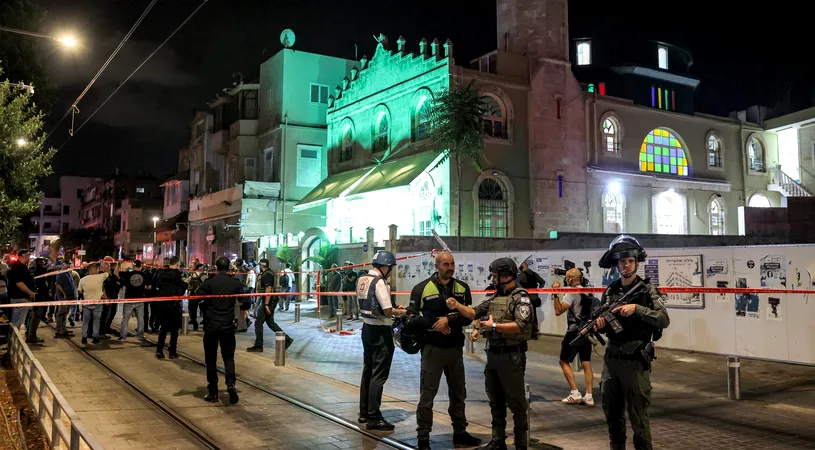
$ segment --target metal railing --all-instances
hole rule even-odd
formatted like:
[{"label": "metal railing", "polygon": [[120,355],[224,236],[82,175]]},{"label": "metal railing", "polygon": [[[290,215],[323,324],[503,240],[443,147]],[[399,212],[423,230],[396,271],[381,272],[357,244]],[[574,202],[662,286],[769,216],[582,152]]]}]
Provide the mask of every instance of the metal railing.
[{"label": "metal railing", "polygon": [[784,173],[780,165],[773,167],[771,171],[771,184],[775,184],[785,191],[787,197],[813,197],[812,193],[810,192],[791,177]]},{"label": "metal railing", "polygon": [[20,331],[12,325],[9,340],[9,350],[13,366],[27,395],[29,403],[37,417],[51,449],[86,450],[99,450],[103,448],[81,423],[75,412],[58,390],[39,362],[33,355]]}]

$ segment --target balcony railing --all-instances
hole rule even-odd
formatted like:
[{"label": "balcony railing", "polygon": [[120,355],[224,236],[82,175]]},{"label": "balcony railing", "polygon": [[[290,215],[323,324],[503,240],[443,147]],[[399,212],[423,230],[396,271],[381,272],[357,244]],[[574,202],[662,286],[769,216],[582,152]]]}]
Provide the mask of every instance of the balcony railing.
[{"label": "balcony railing", "polygon": [[28,400],[39,422],[51,449],[66,448],[72,450],[86,449],[101,450],[101,446],[79,420],[76,414],[56,387],[39,362],[25,343],[21,333],[15,326],[10,325],[9,348],[12,365],[27,395]]},{"label": "balcony railing", "polygon": [[770,183],[771,186],[777,186],[779,191],[786,197],[813,197],[812,193],[797,182],[794,179],[783,172],[780,165],[772,167],[770,174],[771,178]]}]

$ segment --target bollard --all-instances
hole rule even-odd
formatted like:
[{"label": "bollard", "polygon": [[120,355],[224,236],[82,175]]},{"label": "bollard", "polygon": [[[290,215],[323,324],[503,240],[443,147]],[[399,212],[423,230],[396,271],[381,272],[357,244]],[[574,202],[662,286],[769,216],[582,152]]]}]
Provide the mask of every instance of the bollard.
[{"label": "bollard", "polygon": [[466,342],[466,350],[468,354],[473,354],[474,352],[474,342],[471,337],[471,336],[473,332],[473,328],[470,328],[472,327],[464,329],[465,340]]},{"label": "bollard", "polygon": [[189,324],[189,314],[187,313],[183,313],[182,318],[182,335],[188,335],[189,332],[188,328]]},{"label": "bollard", "polygon": [[276,332],[275,347],[275,366],[285,366],[285,358],[286,336],[283,331],[278,331],[280,332]]},{"label": "bollard", "polygon": [[296,323],[300,322],[301,310],[301,306],[300,302],[296,302],[295,305],[294,318],[294,322]]},{"label": "bollard", "polygon": [[728,380],[728,398],[732,400],[740,400],[740,362],[739,357],[727,356]]},{"label": "bollard", "polygon": [[525,397],[527,401],[527,408],[526,412],[527,418],[527,428],[526,435],[527,433],[526,440],[528,446],[531,442],[531,437],[530,433],[531,425],[531,394],[530,385],[525,383],[524,387],[525,393]]},{"label": "bollard", "polygon": [[342,331],[343,323],[343,319],[342,314],[339,314],[339,312],[336,316],[336,328],[338,332],[341,332]]}]

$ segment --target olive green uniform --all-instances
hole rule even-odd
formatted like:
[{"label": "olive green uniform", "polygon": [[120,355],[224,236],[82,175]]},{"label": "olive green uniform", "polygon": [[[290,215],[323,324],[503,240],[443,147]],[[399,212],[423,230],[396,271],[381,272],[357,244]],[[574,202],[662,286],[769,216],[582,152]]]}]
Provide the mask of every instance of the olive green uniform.
[{"label": "olive green uniform", "polygon": [[[626,426],[625,411],[627,410],[634,435],[635,449],[652,449],[648,409],[651,402],[651,391],[650,372],[651,358],[643,354],[643,350],[652,339],[654,333],[668,326],[670,322],[661,294],[656,287],[645,280],[644,288],[630,297],[629,304],[637,304],[635,312],[629,317],[616,316],[623,330],[615,334],[609,325],[600,330],[608,335],[609,342],[604,359],[604,369],[600,384],[602,392],[602,407],[607,419],[611,450],[625,449],[626,437]],[[640,281],[638,277],[630,285],[623,287],[620,279],[612,283],[604,293],[602,299],[602,304],[611,304]]]},{"label": "olive green uniform", "polygon": [[506,334],[499,332],[494,333],[488,329],[483,333],[487,341],[487,361],[485,369],[485,389],[489,399],[492,418],[492,437],[503,441],[506,437],[507,407],[512,411],[514,424],[515,445],[516,449],[525,449],[527,445],[528,419],[527,415],[528,403],[525,394],[525,384],[524,380],[526,364],[527,341],[532,338],[533,326],[533,307],[527,291],[517,286],[509,294],[495,294],[474,308],[476,318],[491,315],[496,324],[516,322],[521,330],[521,334]]}]

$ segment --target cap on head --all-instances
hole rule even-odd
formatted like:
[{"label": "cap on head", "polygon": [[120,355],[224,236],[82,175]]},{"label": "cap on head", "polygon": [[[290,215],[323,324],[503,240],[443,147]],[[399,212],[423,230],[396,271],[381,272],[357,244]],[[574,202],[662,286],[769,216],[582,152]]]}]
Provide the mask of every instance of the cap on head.
[{"label": "cap on head", "polygon": [[16,254],[18,258],[25,256],[29,254],[29,251],[25,249],[21,249],[17,251]]}]

